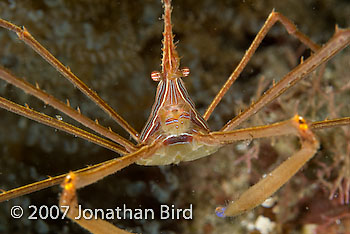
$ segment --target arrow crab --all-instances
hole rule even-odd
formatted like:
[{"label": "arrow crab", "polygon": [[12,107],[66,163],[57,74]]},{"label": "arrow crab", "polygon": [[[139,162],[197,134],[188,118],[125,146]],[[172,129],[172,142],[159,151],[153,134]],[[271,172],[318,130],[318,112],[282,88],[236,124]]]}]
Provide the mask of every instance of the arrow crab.
[{"label": "arrow crab", "polygon": [[[164,117],[165,128],[167,126],[177,126],[175,125],[171,125],[176,121],[180,122],[181,120],[185,120],[185,124],[186,124],[186,120],[191,119],[197,128],[197,129],[194,130],[201,135],[197,135],[200,137],[204,137],[202,135],[208,134],[207,133],[206,125],[199,115],[199,113],[192,109],[190,101],[189,101],[185,98],[183,98],[184,102],[182,103],[187,103],[184,108],[185,110],[187,107],[187,111],[183,111],[184,115],[179,114],[178,116],[173,116],[172,118],[166,117]],[[180,138],[171,138],[171,137],[179,135],[179,131],[178,133],[176,129],[179,129],[175,127],[175,130],[172,128],[168,131],[172,131],[171,129],[173,129],[172,133],[167,135],[166,139],[164,144],[171,145],[176,145],[176,147],[179,145],[185,145],[189,142],[191,137],[192,137],[192,134],[188,134],[183,136]],[[155,121],[154,120],[154,117],[152,120],[152,115],[148,123],[153,122],[150,126],[152,127],[148,127],[144,128],[148,131],[142,131],[147,133],[148,134],[143,134],[143,139],[145,140],[141,143],[143,143],[148,145],[149,143],[154,141],[154,139],[157,139],[157,141],[160,139],[164,140],[163,139],[162,137],[158,138],[159,134],[159,132],[158,132],[156,137],[152,138],[148,138],[148,136],[150,136],[159,130],[159,126],[157,126],[157,124],[161,125],[160,122]],[[347,42],[338,43],[334,42],[329,44],[333,45],[332,46],[332,49],[337,47],[333,46],[335,45],[340,45],[344,48],[346,46]],[[152,73],[154,79],[159,79],[163,78],[161,74],[165,72],[163,70],[161,73]],[[256,137],[252,135],[254,135],[250,130],[249,134],[250,135],[244,139],[250,142],[252,138]],[[347,121],[346,117],[345,119],[335,122],[335,125],[339,125]],[[163,69],[168,75],[167,69],[169,70],[170,68],[170,71],[173,67],[169,65],[166,66],[168,67]],[[203,140],[205,141],[205,145],[217,144],[217,142],[211,142]],[[172,59],[169,59],[168,62],[164,62],[165,58],[163,57],[163,67],[164,67],[164,64],[169,64],[171,63]],[[177,98],[181,96],[185,96],[183,90],[183,92],[179,94],[175,93],[176,94],[172,96],[176,96]],[[317,45],[316,46],[311,43],[311,46],[315,51],[318,50]],[[186,69],[182,69],[184,70],[178,70],[182,72],[182,76],[186,74]],[[158,116],[156,117],[162,116],[161,114],[157,112],[158,113],[153,113],[153,116]],[[174,53],[174,52],[169,52],[167,56],[172,57]],[[162,90],[161,86],[159,89],[159,93],[167,93],[163,91]],[[171,100],[171,92],[167,92],[168,96],[169,94],[169,99],[166,100]],[[320,126],[323,124],[319,122],[320,123],[314,123],[315,125],[313,126]],[[176,77],[178,75],[178,71],[172,71],[171,74],[176,73]],[[209,115],[210,114],[204,114],[204,119],[206,119]],[[172,86],[177,85],[176,87],[178,87],[182,85],[180,84],[171,84],[174,85]],[[130,145],[125,147],[126,148],[131,148],[128,150],[132,150]],[[279,14],[277,13],[273,13],[270,15],[276,15],[272,18]],[[331,124],[328,125],[326,124],[322,126],[334,126]],[[152,129],[153,126],[154,132],[153,132],[147,130]],[[322,55],[321,58],[324,59],[326,55]],[[110,133],[107,132],[106,131],[104,135],[108,135]],[[285,134],[287,131],[285,128],[283,131]],[[165,56],[166,53],[163,51],[163,56]],[[340,36],[336,36],[335,38],[341,38]],[[155,103],[165,103],[159,101]],[[289,117],[293,116],[289,112]],[[318,56],[313,55],[314,59]],[[166,133],[166,130],[162,129],[163,133],[165,131]],[[241,120],[242,115],[239,115]],[[74,135],[79,136],[79,133]],[[27,33],[23,31],[21,31],[25,34]],[[167,48],[165,46],[165,44],[163,48]],[[163,50],[168,51],[169,50],[165,49]],[[318,64],[321,62],[315,62]],[[172,112],[175,109],[171,109]],[[185,133],[188,133],[187,129]],[[181,156],[183,154],[177,154]],[[205,113],[211,113],[209,112],[211,111],[207,112]],[[6,194],[4,192],[3,196]],[[290,22],[288,21],[283,21],[286,22]],[[248,113],[246,112],[241,112],[244,113]],[[169,40],[167,41],[171,41],[173,40]],[[328,122],[326,123],[330,123],[332,122]],[[146,162],[142,162],[140,163],[144,163]],[[181,89],[181,86],[180,88],[177,89]],[[28,110],[29,108],[25,109]],[[171,46],[168,47],[171,48]],[[337,49],[334,50],[337,51]],[[68,106],[67,103],[66,106]],[[58,119],[60,119],[59,116]],[[58,128],[57,125],[56,128]],[[310,47],[310,42],[309,45]],[[325,51],[327,50],[322,50]],[[306,64],[308,63],[303,63]],[[258,103],[260,102],[255,102]],[[158,108],[153,108],[156,109]]]}]

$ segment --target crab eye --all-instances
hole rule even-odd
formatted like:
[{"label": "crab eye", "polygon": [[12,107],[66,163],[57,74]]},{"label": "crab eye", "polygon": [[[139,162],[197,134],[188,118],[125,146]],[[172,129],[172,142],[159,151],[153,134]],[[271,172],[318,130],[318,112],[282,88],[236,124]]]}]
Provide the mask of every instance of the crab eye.
[{"label": "crab eye", "polygon": [[153,71],[151,74],[151,76],[152,80],[156,81],[160,81],[162,76],[160,72],[158,71]]},{"label": "crab eye", "polygon": [[187,67],[181,69],[182,75],[182,77],[187,77],[190,73],[190,69]]}]

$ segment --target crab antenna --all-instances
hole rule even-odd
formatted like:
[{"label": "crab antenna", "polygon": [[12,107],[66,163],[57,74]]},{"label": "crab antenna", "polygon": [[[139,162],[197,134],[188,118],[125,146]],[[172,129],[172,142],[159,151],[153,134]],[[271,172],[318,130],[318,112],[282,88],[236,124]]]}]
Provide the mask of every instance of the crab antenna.
[{"label": "crab antenna", "polygon": [[172,79],[178,77],[179,77],[179,71],[180,59],[175,49],[175,46],[173,40],[174,37],[172,32],[171,17],[171,13],[172,9],[171,4],[171,0],[163,0],[164,6],[164,14],[163,18],[164,18],[163,46],[162,50],[163,52],[162,65],[162,69],[163,77],[167,78],[168,79]]}]

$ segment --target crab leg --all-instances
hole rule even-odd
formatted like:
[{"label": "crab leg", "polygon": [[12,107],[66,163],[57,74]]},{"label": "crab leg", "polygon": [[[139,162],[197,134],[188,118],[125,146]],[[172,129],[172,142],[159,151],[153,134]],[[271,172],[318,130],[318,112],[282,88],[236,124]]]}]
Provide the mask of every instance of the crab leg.
[{"label": "crab leg", "polygon": [[[8,100],[4,98],[0,97],[0,107],[12,112],[18,114],[54,128],[61,130],[84,139],[101,146],[111,150],[119,154],[127,154],[128,152],[122,147],[113,142],[103,138],[97,136],[91,133],[85,131],[79,128],[69,124],[33,110],[28,107],[21,106]],[[62,182],[65,175],[56,177],[50,178],[46,180],[31,184],[18,188],[8,191],[6,191],[0,194],[0,202],[7,200],[52,186],[58,184]],[[80,172],[100,166],[101,164],[96,165],[85,169],[77,171]]]},{"label": "crab leg", "polygon": [[[260,138],[272,137],[290,134],[296,134],[294,126],[289,122],[293,122],[295,117],[291,120],[288,120],[272,124],[241,129],[238,129],[226,132],[212,132],[208,134],[199,135],[193,136],[197,140],[203,142],[209,145],[223,145],[230,144],[237,141],[246,140],[250,140]],[[318,130],[326,128],[330,128],[342,126],[350,125],[350,117],[346,117],[337,119],[327,120],[313,122],[309,124],[309,128],[313,130]]]},{"label": "crab leg", "polygon": [[313,157],[317,151],[319,144],[317,140],[312,132],[304,121],[301,121],[296,118],[293,118],[290,124],[295,128],[296,132],[299,136],[301,143],[301,147],[299,151],[294,154],[266,176],[266,177],[262,179],[256,184],[251,187],[246,191],[234,202],[228,205],[224,212],[224,216],[234,216],[246,211],[254,208],[263,202],[274,193],[292,177],[305,163]]},{"label": "crab leg", "polygon": [[[133,163],[142,157],[152,156],[151,154],[158,146],[145,146],[131,154],[118,158],[114,159],[81,169],[73,172],[76,175],[82,175],[82,179],[79,181],[89,181],[88,185],[108,175],[117,172],[112,170],[116,168],[119,170]],[[0,202],[6,201],[14,198],[57,185],[63,182],[68,173],[50,178],[30,184],[24,186],[0,193]],[[85,186],[87,182],[78,184],[79,188]],[[104,173],[103,168],[109,168]],[[95,175],[92,177],[95,179],[86,179],[91,177],[91,175]],[[98,173],[99,177],[97,175]]]},{"label": "crab leg", "polygon": [[233,216],[254,208],[260,204],[273,194],[295,174],[316,152],[318,148],[318,142],[309,126],[302,117],[295,115],[292,119],[274,124],[238,130],[230,132],[216,132],[205,135],[198,138],[197,139],[208,144],[217,145],[222,145],[231,143],[238,140],[250,139],[291,134],[299,136],[301,143],[301,149],[289,158],[264,178],[241,195],[239,199],[231,204],[226,208],[220,208],[216,211],[222,216]]},{"label": "crab leg", "polygon": [[212,145],[220,145],[229,144],[235,141],[291,134],[298,135],[301,141],[301,149],[285,161],[278,167],[270,173],[264,178],[241,195],[239,199],[231,204],[226,208],[219,207],[217,210],[218,216],[234,216],[251,209],[259,205],[279,189],[284,184],[310,159],[311,159],[318,149],[318,142],[311,129],[315,130],[339,126],[350,125],[350,118],[348,117],[337,119],[320,121],[311,123],[308,126],[301,116],[296,115],[296,116],[289,120],[269,125],[268,125],[236,130],[228,132],[214,132],[207,135],[200,135],[196,137],[197,140]]},{"label": "crab leg", "polygon": [[331,58],[337,53],[344,48],[350,43],[350,29],[342,29],[336,28],[336,31],[333,37],[320,49],[314,54],[295,68],[271,88],[262,95],[259,100],[249,106],[249,108],[244,111],[228,122],[220,131],[229,131],[237,127],[241,123],[256,113],[270,102],[279,96],[308,74],[316,69],[317,67]]},{"label": "crab leg", "polygon": [[149,146],[145,146],[133,153],[92,166],[72,172],[62,175],[54,177],[38,182],[15,189],[1,193],[0,196],[0,202],[7,200],[36,191],[62,183],[63,191],[60,198],[60,207],[64,213],[64,208],[69,207],[69,211],[67,215],[72,221],[76,222],[83,227],[93,233],[130,233],[120,229],[105,221],[100,219],[96,220],[74,219],[77,215],[77,200],[76,189],[82,188],[118,171],[128,166],[143,157],[148,157],[152,156],[154,152],[162,146],[162,143],[158,142],[159,143],[154,143]]},{"label": "crab leg", "polygon": [[104,220],[100,219],[101,218],[95,219],[89,219],[79,218],[78,220],[79,214],[78,203],[76,191],[76,184],[77,176],[71,172],[66,177],[64,181],[61,186],[63,189],[60,199],[59,205],[62,212],[67,214],[67,217],[78,224],[85,229],[92,233],[97,234],[109,233],[118,234],[129,234],[130,232],[125,231]]},{"label": "crab leg", "polygon": [[68,101],[66,105],[54,97],[41,90],[38,86],[36,87],[23,80],[18,78],[1,66],[0,67],[0,78],[8,82],[28,93],[38,98],[44,102],[50,105],[69,116],[85,126],[106,137],[125,147],[128,152],[132,152],[136,150],[136,147],[129,141],[125,139],[119,135],[104,127],[95,122],[81,114],[80,111],[74,110],[70,106]]},{"label": "crab leg", "polygon": [[206,120],[208,120],[211,114],[219,103],[223,97],[235,81],[243,70],[249,61],[264,38],[273,25],[278,21],[285,27],[288,33],[294,36],[307,46],[314,52],[318,50],[321,47],[315,43],[305,35],[299,31],[293,23],[287,18],[280,13],[276,12],[273,10],[270,14],[265,23],[256,36],[254,40],[245,54],[238,65],[223,86],[207,109],[203,117]]},{"label": "crab leg", "polygon": [[153,155],[157,149],[162,146],[162,142],[155,142],[149,146],[145,146],[135,152],[124,157],[112,160],[96,168],[79,173],[74,173],[72,172],[67,175],[65,180],[61,185],[63,189],[60,199],[59,204],[63,213],[64,211],[63,207],[69,207],[69,210],[67,214],[67,217],[92,233],[129,233],[114,226],[106,221],[99,219],[90,219],[78,218],[78,201],[76,191],[78,189],[93,183],[128,166],[143,157],[148,157]]},{"label": "crab leg", "polygon": [[65,122],[35,111],[29,108],[29,106],[22,106],[8,100],[0,96],[0,107],[9,111],[23,116],[49,126],[63,131],[91,142],[113,151],[119,154],[127,154],[128,152],[122,147],[113,142],[88,132]]},{"label": "crab leg", "polygon": [[[8,201],[8,200],[28,194],[47,188],[60,184],[63,182],[68,173],[53,177],[50,177],[47,179],[30,184],[20,187],[6,191],[3,191],[0,195],[0,202]],[[96,168],[102,165],[111,161],[111,160],[108,161],[91,166],[73,172],[75,173],[79,173],[83,171],[90,170],[94,168]]]},{"label": "crab leg", "polygon": [[76,76],[71,72],[69,68],[65,66],[59,61],[47,50],[23,27],[21,28],[7,21],[0,19],[0,27],[7,29],[16,33],[19,39],[23,41],[28,45],[49,63],[75,86],[88,97],[93,101],[106,113],[110,116],[122,127],[138,142],[139,140],[139,134],[112,108],[95,92],[88,87]]},{"label": "crab leg", "polygon": [[328,120],[314,122],[310,124],[310,128],[317,130],[332,127],[342,126],[346,125],[350,125],[350,117],[345,117],[343,118]]}]

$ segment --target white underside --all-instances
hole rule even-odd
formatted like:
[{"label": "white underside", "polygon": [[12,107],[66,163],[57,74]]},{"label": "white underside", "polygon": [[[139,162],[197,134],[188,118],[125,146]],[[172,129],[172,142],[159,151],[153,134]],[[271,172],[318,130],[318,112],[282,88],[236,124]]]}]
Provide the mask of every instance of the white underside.
[{"label": "white underside", "polygon": [[150,158],[137,160],[139,161],[135,162],[140,165],[160,165],[177,164],[182,161],[190,161],[198,159],[207,156],[215,152],[220,148],[217,146],[211,146],[200,143],[194,141],[192,142],[178,143],[164,147],[160,149],[152,156]]}]

